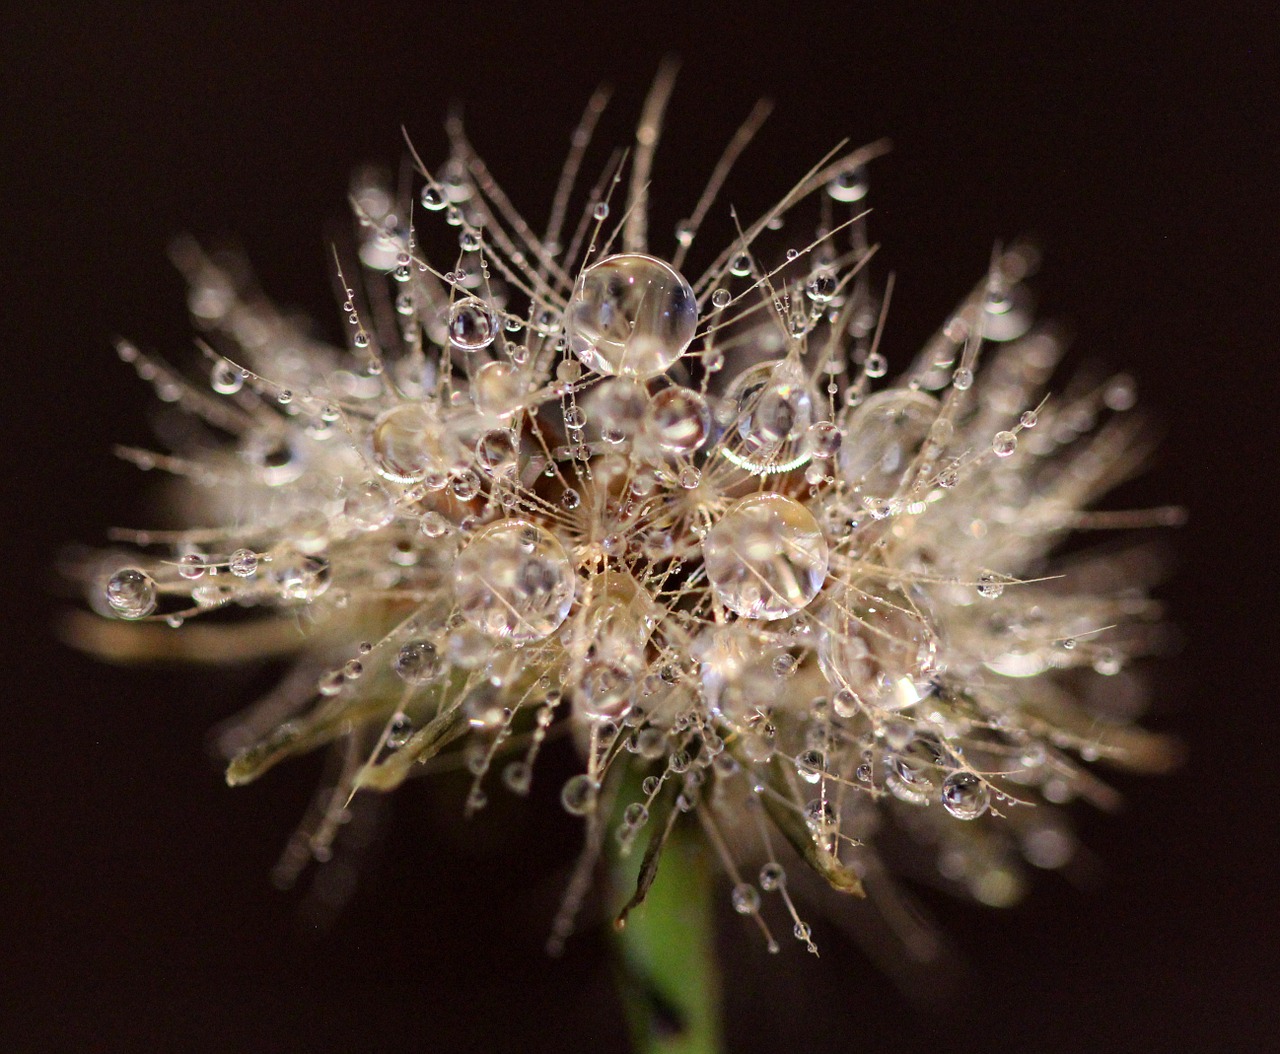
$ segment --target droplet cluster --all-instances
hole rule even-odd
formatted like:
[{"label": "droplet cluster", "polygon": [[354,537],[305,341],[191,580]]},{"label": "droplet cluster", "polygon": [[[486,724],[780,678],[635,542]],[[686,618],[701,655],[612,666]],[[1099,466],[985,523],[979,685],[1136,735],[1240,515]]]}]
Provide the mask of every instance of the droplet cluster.
[{"label": "droplet cluster", "polygon": [[[106,554],[88,575],[94,606],[146,635],[198,616],[226,636],[230,655],[295,653],[298,672],[225,738],[231,783],[251,781],[283,757],[332,743],[340,759],[336,781],[291,861],[326,858],[354,795],[393,788],[441,752],[458,752],[475,779],[467,808],[480,809],[495,784],[522,795],[538,783],[535,763],[552,728],[569,727],[583,765],[557,792],[568,813],[590,818],[587,857],[662,841],[676,813],[701,826],[732,878],[731,905],[771,934],[765,915],[780,912],[801,944],[814,946],[789,892],[802,864],[838,890],[861,894],[865,876],[885,873],[876,831],[896,825],[933,857],[941,879],[989,904],[1012,903],[1023,884],[1021,864],[1065,866],[1072,843],[1055,804],[1107,795],[1083,761],[1160,768],[1169,747],[1106,708],[1095,679],[1139,692],[1126,666],[1160,640],[1143,565],[1108,554],[1055,562],[1054,550],[1095,500],[1137,463],[1141,447],[1114,381],[1045,398],[1063,347],[1054,330],[1034,327],[1025,280],[1037,262],[1028,245],[1006,248],[920,353],[892,376],[881,345],[885,300],[868,267],[866,148],[822,165],[730,243],[703,253],[693,219],[666,240],[649,229],[644,184],[620,202],[622,175],[609,170],[585,203],[574,236],[562,203],[545,235],[534,235],[454,123],[451,156],[409,198],[365,172],[353,184],[360,262],[342,269],[344,341],[323,343],[251,291],[238,268],[183,241],[174,250],[208,357],[207,382],[196,383],[126,343],[120,355],[193,419],[188,435],[171,428],[172,453],[128,455],[179,477],[189,530],[121,532],[131,552]],[[457,247],[437,265],[421,245],[443,235]],[[577,892],[556,924],[555,944],[569,932]]]}]

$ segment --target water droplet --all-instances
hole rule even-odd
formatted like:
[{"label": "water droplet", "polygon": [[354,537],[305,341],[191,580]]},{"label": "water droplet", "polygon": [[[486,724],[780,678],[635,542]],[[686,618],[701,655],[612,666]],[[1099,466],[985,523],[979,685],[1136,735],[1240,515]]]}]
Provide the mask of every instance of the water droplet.
[{"label": "water droplet", "polygon": [[707,440],[711,430],[711,414],[706,400],[698,391],[674,385],[656,394],[647,408],[645,423],[646,433],[660,446],[674,453],[686,455],[699,448]]},{"label": "water droplet", "polygon": [[448,330],[450,342],[465,352],[474,352],[489,346],[494,341],[498,327],[497,321],[483,300],[475,297],[468,297],[454,303],[449,310]]},{"label": "water droplet", "polygon": [[380,475],[393,482],[406,483],[421,481],[430,471],[445,471],[460,460],[460,451],[456,442],[426,405],[417,403],[404,403],[382,413],[374,422],[371,439],[374,466]]},{"label": "water droplet", "polygon": [[394,671],[407,683],[416,685],[425,683],[435,678],[442,668],[443,662],[436,647],[432,642],[422,639],[416,639],[407,642],[401,647],[392,664]]},{"label": "water droplet", "polygon": [[587,269],[581,279],[567,318],[571,348],[586,366],[604,375],[620,374],[645,378],[663,373],[683,354],[692,340],[697,326],[697,303],[692,289],[684,277],[664,262],[646,254],[630,253],[613,255]]},{"label": "water droplet", "polygon": [[593,207],[592,214],[593,218],[598,221],[603,221],[609,217],[609,206],[607,202],[600,201]]},{"label": "water droplet", "polygon": [[111,609],[123,619],[141,619],[153,613],[157,605],[156,582],[145,572],[135,568],[126,568],[118,571],[110,577],[105,588],[105,598]]},{"label": "water droplet", "polygon": [[476,459],[483,471],[495,477],[513,476],[516,472],[519,449],[515,435],[507,429],[497,429],[485,433],[476,443]]},{"label": "water droplet", "polygon": [[744,915],[755,915],[760,909],[760,893],[753,885],[744,882],[736,884],[731,890],[731,900],[734,910],[738,913]]},{"label": "water droplet", "polygon": [[[473,399],[478,409],[483,413],[499,417],[507,417],[520,408],[524,396],[525,384],[520,371],[510,363],[494,361],[486,363],[477,371],[470,388]],[[526,358],[528,349],[522,349]]]},{"label": "water droplet", "polygon": [[717,309],[725,309],[732,301],[732,294],[728,289],[718,288],[712,293],[711,300],[712,305]]},{"label": "water droplet", "polygon": [[354,488],[344,502],[343,511],[349,522],[358,530],[371,531],[387,526],[394,518],[395,508],[392,498],[378,480],[368,480]]},{"label": "water droplet", "polygon": [[1001,431],[996,433],[992,443],[992,449],[997,456],[1003,458],[1008,457],[1014,453],[1017,445],[1017,437],[1015,433],[1010,431]]},{"label": "water droplet", "polygon": [[632,802],[623,811],[623,821],[626,826],[633,828],[641,827],[648,821],[649,813],[645,805],[638,802]]},{"label": "water droplet", "polygon": [[842,432],[837,426],[828,421],[819,421],[810,426],[805,435],[804,442],[804,449],[812,458],[824,460],[834,457],[839,451],[842,439]]},{"label": "water droplet", "polygon": [[231,554],[229,561],[229,569],[233,575],[243,578],[252,577],[258,569],[259,559],[257,554],[251,550],[241,547]]},{"label": "water droplet", "polygon": [[745,370],[733,381],[726,394],[727,403],[736,415],[737,431],[746,453],[757,459],[769,459],[780,455],[786,445],[804,435],[812,420],[812,396],[807,385],[804,371],[792,360],[760,363]]},{"label": "water droplet", "polygon": [[459,244],[461,249],[465,252],[474,252],[479,250],[482,243],[482,239],[480,233],[476,230],[472,228],[467,228],[460,233],[459,238]]},{"label": "water droplet", "polygon": [[213,390],[219,394],[228,395],[234,394],[242,388],[244,381],[244,375],[241,370],[225,359],[221,359],[213,367],[210,377],[210,384]]},{"label": "water droplet", "polygon": [[414,730],[413,722],[405,714],[397,714],[389,724],[385,744],[389,750],[398,750],[407,744],[412,737]]},{"label": "water droplet", "polygon": [[821,778],[825,762],[823,754],[817,750],[806,750],[794,758],[797,775],[806,782],[813,784],[817,783]]},{"label": "water droplet", "polygon": [[423,207],[430,211],[441,211],[447,207],[448,201],[442,192],[436,186],[428,185],[423,187],[420,193],[420,201]]},{"label": "water droplet", "polygon": [[759,873],[759,880],[761,888],[768,892],[776,891],[784,887],[786,880],[785,870],[781,864],[775,861],[771,861],[762,866]]},{"label": "water droplet", "polygon": [[563,786],[561,793],[561,802],[565,810],[573,815],[582,816],[594,810],[598,796],[599,785],[586,774],[579,774],[570,778]]},{"label": "water droplet", "polygon": [[181,577],[190,580],[197,580],[205,574],[207,565],[203,555],[195,552],[189,552],[182,555],[178,561],[178,570]]},{"label": "water droplet", "polygon": [[853,168],[840,173],[827,184],[827,193],[832,199],[842,202],[853,202],[861,200],[868,194],[868,182],[865,166],[859,165]]},{"label": "water droplet", "polygon": [[1038,422],[1038,416],[1036,412],[1032,410],[1027,410],[1020,415],[1020,423],[1024,429],[1031,429],[1035,427]]},{"label": "water droplet", "polygon": [[958,771],[950,774],[943,780],[941,796],[943,806],[949,814],[961,820],[974,820],[987,811],[989,804],[989,793],[986,786],[977,776],[970,772]]},{"label": "water droplet", "polygon": [[905,473],[926,440],[939,410],[937,400],[922,392],[905,389],[889,389],[870,396],[850,416],[838,461],[841,475],[865,497],[888,500],[894,496],[902,484]]},{"label": "water droplet", "polygon": [[547,530],[528,521],[515,519],[500,521],[481,529],[459,553],[453,571],[455,593],[460,610],[468,622],[490,636],[524,643],[545,638],[562,624],[573,602],[576,582],[572,565],[558,539]]},{"label": "water droplet", "polygon": [[972,370],[967,367],[960,367],[955,370],[952,377],[952,383],[954,388],[960,391],[965,391],[971,388],[974,381],[974,375]]},{"label": "water droplet", "polygon": [[778,494],[764,493],[741,499],[710,529],[702,543],[706,575],[717,597],[728,608],[742,617],[770,620],[788,617],[807,606],[817,595],[827,575],[828,547],[819,525],[808,510],[795,501]]},{"label": "water droplet", "polygon": [[1004,583],[995,573],[988,571],[983,571],[978,576],[976,588],[980,596],[989,599],[995,599],[1001,596],[1004,590]]},{"label": "water droplet", "polygon": [[821,270],[812,275],[806,287],[806,296],[816,304],[824,305],[830,303],[837,291],[838,283],[834,274],[828,270]]}]

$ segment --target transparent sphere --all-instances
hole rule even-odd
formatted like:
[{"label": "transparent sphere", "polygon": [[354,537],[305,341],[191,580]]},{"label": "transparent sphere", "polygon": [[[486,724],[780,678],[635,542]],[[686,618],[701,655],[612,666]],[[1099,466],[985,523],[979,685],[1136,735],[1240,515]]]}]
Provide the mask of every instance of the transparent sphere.
[{"label": "transparent sphere", "polygon": [[794,361],[762,362],[743,371],[730,386],[726,398],[733,412],[736,431],[743,453],[754,460],[769,462],[792,454],[791,444],[805,436],[812,420],[813,400],[802,368]]},{"label": "transparent sphere", "polygon": [[494,361],[485,364],[478,370],[470,387],[471,394],[476,407],[483,413],[500,417],[507,417],[521,407],[525,393],[525,381],[517,367],[507,362]]},{"label": "transparent sphere", "polygon": [[380,475],[393,482],[406,483],[420,481],[432,472],[446,472],[460,461],[461,448],[437,417],[420,403],[404,403],[382,413],[374,423],[371,440],[374,466]]},{"label": "transparent sphere", "polygon": [[567,314],[568,334],[573,351],[583,363],[600,374],[651,377],[665,372],[686,350],[694,337],[697,323],[697,301],[689,282],[668,264],[647,254],[627,253],[611,256],[586,269]]},{"label": "transparent sphere", "polygon": [[850,417],[837,462],[842,477],[864,497],[890,499],[896,494],[911,463],[922,447],[939,412],[938,401],[924,392],[905,389],[889,389],[871,396],[858,406]]},{"label": "transparent sphere", "polygon": [[696,451],[707,439],[711,430],[711,415],[706,399],[698,391],[674,385],[656,394],[650,403],[646,413],[645,427],[650,438],[665,450],[682,455]]},{"label": "transparent sphere", "polygon": [[460,610],[467,621],[491,638],[506,639],[521,644],[545,638],[562,624],[573,602],[575,591],[574,568],[559,541],[549,531],[523,519],[508,519],[486,526],[458,553],[453,570],[454,591]]},{"label": "transparent sphere", "polygon": [[149,574],[136,568],[125,568],[112,575],[105,586],[105,594],[108,605],[114,613],[123,618],[130,619],[144,618],[154,612],[157,605],[156,584]]},{"label": "transparent sphere", "polygon": [[936,657],[936,641],[925,619],[915,611],[906,597],[900,595],[878,596],[850,587],[831,596],[819,618],[824,626],[818,642],[819,667],[835,691],[834,704],[839,716],[848,717],[862,705],[895,712],[915,704],[927,695]]},{"label": "transparent sphere", "polygon": [[804,506],[780,494],[766,493],[747,497],[735,504],[707,534],[702,545],[707,578],[720,601],[733,612],[747,618],[771,620],[789,617],[810,604],[822,588],[828,569],[828,546],[818,523]]},{"label": "transparent sphere", "polygon": [[492,344],[498,332],[498,321],[483,300],[475,297],[468,297],[454,303],[450,308],[448,318],[448,331],[450,343],[466,352],[478,351]]}]

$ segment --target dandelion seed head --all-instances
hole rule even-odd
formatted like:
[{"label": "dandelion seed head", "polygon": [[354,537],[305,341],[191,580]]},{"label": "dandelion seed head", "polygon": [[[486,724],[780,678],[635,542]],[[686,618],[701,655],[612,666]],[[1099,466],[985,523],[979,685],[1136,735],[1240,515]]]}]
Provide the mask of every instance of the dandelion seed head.
[{"label": "dandelion seed head", "polygon": [[[195,621],[226,632],[232,656],[293,650],[299,673],[242,722],[227,776],[248,782],[287,756],[329,745],[341,759],[329,809],[305,836],[313,858],[325,857],[351,796],[392,789],[440,753],[458,752],[474,778],[468,811],[482,808],[494,783],[523,796],[537,783],[537,758],[553,726],[569,726],[583,764],[558,792],[566,812],[587,818],[589,857],[611,836],[624,853],[645,833],[659,850],[673,814],[694,814],[730,876],[733,909],[762,921],[776,907],[805,946],[814,945],[787,892],[799,858],[837,889],[854,894],[881,864],[875,829],[894,823],[936,858],[939,876],[987,904],[1011,904],[1023,886],[1018,866],[1063,867],[1074,843],[1052,803],[1107,796],[1083,762],[1098,759],[1150,770],[1167,764],[1169,745],[1124,721],[1100,721],[1082,681],[1114,677],[1158,639],[1144,571],[1110,555],[1054,558],[1067,532],[1090,523],[1089,505],[1136,467],[1144,451],[1130,377],[1045,399],[1063,346],[1052,330],[1035,327],[1026,283],[1036,254],[1023,244],[1002,251],[912,363],[892,365],[879,347],[889,292],[872,281],[864,208],[874,147],[824,160],[768,212],[690,271],[705,205],[681,224],[665,254],[648,240],[646,174],[657,131],[642,121],[629,196],[610,201],[622,175],[608,168],[572,228],[567,181],[542,236],[522,219],[454,121],[449,159],[408,192],[359,174],[352,195],[359,240],[357,274],[339,268],[346,341],[320,343],[247,287],[239,271],[184,240],[174,248],[208,366],[199,384],[128,344],[120,357],[201,425],[148,463],[178,476],[189,529],[136,533],[129,562],[86,574],[97,608],[146,632]],[[455,257],[434,264],[420,248],[424,228],[457,228]],[[580,133],[567,171],[577,170],[587,141]],[[772,236],[787,214],[789,248]],[[815,234],[795,244],[807,215]]]}]

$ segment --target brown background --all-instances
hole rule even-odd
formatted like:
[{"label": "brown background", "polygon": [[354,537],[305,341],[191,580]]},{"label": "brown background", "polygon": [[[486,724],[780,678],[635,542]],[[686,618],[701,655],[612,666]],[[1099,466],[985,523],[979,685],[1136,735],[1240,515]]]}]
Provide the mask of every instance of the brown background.
[{"label": "brown background", "polygon": [[1177,500],[1190,507],[1178,577],[1161,592],[1186,637],[1184,652],[1157,671],[1153,723],[1190,744],[1190,763],[1172,779],[1119,781],[1131,806],[1120,816],[1079,815],[1084,839],[1103,864],[1097,889],[1081,890],[1045,873],[1025,906],[999,914],[924,895],[970,966],[968,993],[941,1011],[918,1010],[821,919],[819,962],[794,947],[772,960],[739,919],[723,919],[732,1050],[1056,1051],[1264,1049],[1275,1023],[1277,741],[1273,580],[1277,106],[1274,14],[1242,2],[1224,5],[774,5],[576,6],[302,5],[264,17],[251,8],[214,16],[207,5],[167,5],[163,16],[123,16],[114,4],[67,4],[0,25],[4,185],[0,203],[0,425],[4,430],[4,690],[0,698],[0,1049],[19,1051],[616,1050],[624,1040],[598,933],[583,934],[557,964],[539,950],[577,834],[551,804],[495,806],[464,828],[456,786],[422,781],[394,800],[349,908],[325,930],[311,925],[299,897],[274,892],[266,873],[318,775],[313,761],[296,762],[249,789],[229,791],[204,753],[206,730],[270,682],[270,670],[215,676],[103,667],[60,646],[50,630],[63,603],[49,569],[60,546],[139,519],[146,482],[109,456],[111,442],[146,442],[150,396],[114,359],[109,340],[121,332],[184,363],[192,360],[182,290],[164,255],[174,232],[241,241],[270,293],[336,328],[324,239],[343,228],[347,174],[359,161],[400,162],[402,122],[432,160],[444,154],[440,123],[451,100],[464,100],[475,142],[521,205],[543,216],[573,120],[600,79],[619,87],[603,141],[621,142],[660,55],[674,50],[686,60],[655,177],[659,232],[689,209],[721,145],[758,95],[774,96],[779,108],[731,184],[729,198],[753,213],[840,139],[894,138],[896,151],[873,171],[874,232],[899,280],[885,350],[900,364],[986,264],[992,240],[1032,230],[1048,250],[1038,288],[1045,311],[1075,325],[1079,356],[1129,368],[1168,435],[1157,466],[1122,495],[1132,504]]}]

